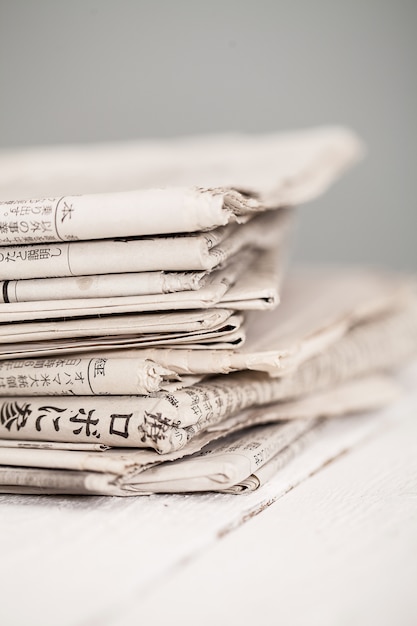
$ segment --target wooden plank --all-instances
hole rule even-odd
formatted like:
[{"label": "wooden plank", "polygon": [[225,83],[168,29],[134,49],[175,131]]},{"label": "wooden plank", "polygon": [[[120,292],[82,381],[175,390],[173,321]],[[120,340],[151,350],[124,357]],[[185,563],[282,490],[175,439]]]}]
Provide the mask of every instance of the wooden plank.
[{"label": "wooden plank", "polygon": [[140,619],[148,625],[166,623],[173,615],[185,625],[197,623],[202,626],[220,623],[253,624],[262,619],[275,624],[308,624],[312,626],[357,625],[416,626],[417,616],[417,401],[401,411],[380,436],[361,445],[350,453],[341,457],[277,502],[265,512],[229,535],[170,576],[160,587],[154,587],[146,597],[131,601],[110,624],[114,626],[126,626]]}]

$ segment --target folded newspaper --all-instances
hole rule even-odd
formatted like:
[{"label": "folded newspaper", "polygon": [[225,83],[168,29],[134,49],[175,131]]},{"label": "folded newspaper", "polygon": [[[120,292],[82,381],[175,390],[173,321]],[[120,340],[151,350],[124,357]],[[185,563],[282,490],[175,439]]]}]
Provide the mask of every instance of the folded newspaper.
[{"label": "folded newspaper", "polygon": [[238,493],[257,488],[314,437],[319,437],[325,419],[379,408],[397,397],[399,389],[390,373],[417,352],[417,298],[414,280],[385,272],[357,269],[308,268],[284,274],[294,205],[315,198],[362,152],[359,140],[346,129],[328,128],[281,135],[242,137],[225,136],[106,147],[56,148],[0,154],[0,491],[6,493],[127,495],[215,490]]}]

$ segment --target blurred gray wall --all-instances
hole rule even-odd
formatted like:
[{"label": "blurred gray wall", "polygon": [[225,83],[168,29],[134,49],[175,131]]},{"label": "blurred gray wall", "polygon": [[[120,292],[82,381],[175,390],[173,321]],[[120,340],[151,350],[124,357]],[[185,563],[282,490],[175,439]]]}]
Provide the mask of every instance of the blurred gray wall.
[{"label": "blurred gray wall", "polygon": [[363,262],[417,270],[416,166],[417,146],[416,118],[417,110],[417,0],[254,0],[153,0],[0,0],[0,143],[2,147],[67,142],[85,142],[228,130],[266,131],[340,122],[350,125],[362,135],[369,147],[368,157],[323,198],[301,209],[295,257],[303,260]]}]

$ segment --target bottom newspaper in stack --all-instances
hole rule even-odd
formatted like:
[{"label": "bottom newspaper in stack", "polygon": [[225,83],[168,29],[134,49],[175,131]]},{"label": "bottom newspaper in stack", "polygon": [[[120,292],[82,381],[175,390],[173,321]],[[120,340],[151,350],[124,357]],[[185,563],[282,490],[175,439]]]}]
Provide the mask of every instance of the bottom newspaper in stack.
[{"label": "bottom newspaper in stack", "polygon": [[242,348],[233,349],[231,344],[175,347],[169,345],[144,349],[107,350],[79,354],[74,341],[72,354],[67,348],[50,350],[47,358],[13,359],[0,361],[0,383],[3,393],[0,411],[0,491],[4,493],[137,495],[141,494],[204,491],[240,492],[257,488],[317,432],[326,418],[379,408],[397,397],[400,388],[389,374],[417,352],[417,301],[413,284],[397,277],[362,271],[303,271],[288,277],[279,309],[268,312],[251,312],[244,321],[247,341]]}]

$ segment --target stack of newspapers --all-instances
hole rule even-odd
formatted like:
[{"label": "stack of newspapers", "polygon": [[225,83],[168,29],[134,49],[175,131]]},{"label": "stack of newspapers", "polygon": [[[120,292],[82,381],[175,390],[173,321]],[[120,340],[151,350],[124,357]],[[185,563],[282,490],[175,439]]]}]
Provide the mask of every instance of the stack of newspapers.
[{"label": "stack of newspapers", "polygon": [[360,141],[345,128],[321,128],[297,133],[263,136],[219,136],[157,142],[4,152],[0,157],[0,493],[137,495],[161,492],[220,491],[238,493],[258,488],[312,437],[327,418],[383,407],[399,394],[391,372],[417,352],[417,302],[414,282],[410,278],[363,268],[308,268],[284,271],[295,206],[318,197],[361,153]]}]

